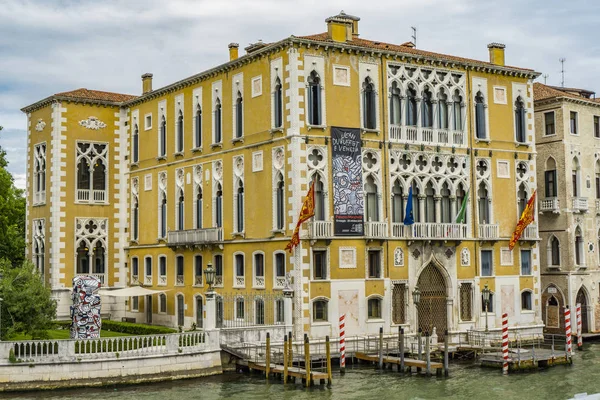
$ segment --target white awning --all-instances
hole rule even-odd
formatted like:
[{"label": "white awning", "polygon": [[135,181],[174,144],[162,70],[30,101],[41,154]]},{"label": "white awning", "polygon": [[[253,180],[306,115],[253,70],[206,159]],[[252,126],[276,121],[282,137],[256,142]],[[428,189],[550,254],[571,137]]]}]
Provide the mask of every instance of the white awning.
[{"label": "white awning", "polygon": [[139,286],[133,286],[127,288],[111,290],[105,289],[101,289],[97,292],[101,295],[115,297],[132,297],[150,295],[166,292],[171,289],[161,290],[152,290]]}]

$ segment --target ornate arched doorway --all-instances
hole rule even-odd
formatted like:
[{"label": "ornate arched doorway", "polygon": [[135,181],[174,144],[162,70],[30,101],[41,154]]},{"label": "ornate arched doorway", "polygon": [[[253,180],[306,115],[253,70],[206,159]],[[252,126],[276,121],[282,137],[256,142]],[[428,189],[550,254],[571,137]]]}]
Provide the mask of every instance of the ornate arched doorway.
[{"label": "ornate arched doorway", "polygon": [[542,318],[544,322],[544,332],[560,334],[564,334],[564,300],[562,295],[558,288],[551,283],[542,294]]},{"label": "ornate arched doorway", "polygon": [[417,283],[421,293],[421,298],[417,308],[417,314],[418,326],[422,331],[431,334],[435,327],[439,342],[443,341],[447,327],[447,291],[445,279],[440,270],[431,263],[421,272]]},{"label": "ornate arched doorway", "polygon": [[[586,333],[589,331],[588,318],[588,308],[587,297],[583,287],[581,287],[578,292],[576,298],[576,303],[581,305],[582,329],[582,333]],[[575,324],[575,333],[577,328]],[[575,322],[575,318],[571,318]]]}]

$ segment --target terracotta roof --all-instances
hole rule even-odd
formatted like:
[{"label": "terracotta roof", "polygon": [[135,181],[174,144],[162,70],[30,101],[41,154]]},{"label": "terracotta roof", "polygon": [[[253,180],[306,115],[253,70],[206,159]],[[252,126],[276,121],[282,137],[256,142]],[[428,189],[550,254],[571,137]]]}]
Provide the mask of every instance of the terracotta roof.
[{"label": "terracotta roof", "polygon": [[[454,61],[462,63],[478,64],[483,66],[498,67],[498,65],[483,61],[426,51],[410,47],[410,41],[401,45],[375,41],[355,37],[350,41],[345,42],[346,44],[356,46],[386,51],[394,51],[434,58],[443,61]],[[324,42],[334,43],[329,37],[328,32],[318,34],[305,36],[299,36],[298,38]],[[506,66],[506,68],[510,68],[533,72],[534,70],[525,68]]]},{"label": "terracotta roof", "polygon": [[600,103],[600,99],[590,99],[570,93],[566,91],[560,90],[560,88],[546,85],[537,82],[533,84],[534,101],[537,101],[555,98],[560,98],[565,97],[585,102],[590,102],[596,104]]},{"label": "terracotta roof", "polygon": [[72,98],[75,100],[104,101],[107,102],[118,102],[118,103],[131,100],[139,96],[137,96],[117,93],[93,90],[90,90],[85,88],[82,88],[71,91],[58,93],[54,95],[58,97],[68,98]]}]

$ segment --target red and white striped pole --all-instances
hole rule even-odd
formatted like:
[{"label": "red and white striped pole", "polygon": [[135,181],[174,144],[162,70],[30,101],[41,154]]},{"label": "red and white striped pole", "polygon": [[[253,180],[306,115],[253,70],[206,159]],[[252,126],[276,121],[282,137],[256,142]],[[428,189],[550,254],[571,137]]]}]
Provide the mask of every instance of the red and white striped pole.
[{"label": "red and white striped pole", "polygon": [[581,308],[581,304],[577,302],[576,307],[577,328],[577,346],[578,350],[582,350],[583,343],[582,338],[582,323]]},{"label": "red and white striped pole", "polygon": [[345,372],[345,314],[343,314],[339,317],[340,345],[340,371],[343,375]]},{"label": "red and white striped pole", "polygon": [[566,340],[567,352],[567,356],[572,356],[572,351],[571,330],[571,319],[569,306],[565,306],[565,322]]},{"label": "red and white striped pole", "polygon": [[503,365],[503,373],[504,375],[508,374],[508,366],[509,368],[508,359],[509,338],[508,331],[508,314],[503,312],[502,317],[502,343]]}]

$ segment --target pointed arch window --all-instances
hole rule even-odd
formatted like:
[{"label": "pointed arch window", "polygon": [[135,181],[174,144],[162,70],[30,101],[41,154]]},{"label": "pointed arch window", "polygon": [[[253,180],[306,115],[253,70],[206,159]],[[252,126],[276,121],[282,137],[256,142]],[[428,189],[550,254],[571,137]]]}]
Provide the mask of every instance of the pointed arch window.
[{"label": "pointed arch window", "polygon": [[422,127],[429,128],[433,127],[433,114],[432,93],[426,88],[423,92],[423,98],[421,103],[422,105]]},{"label": "pointed arch window", "polygon": [[[77,186],[78,190],[89,190],[90,186],[90,166],[88,160],[85,158],[81,158],[78,164],[77,177]],[[82,196],[79,196],[80,201]]]},{"label": "pointed arch window", "polygon": [[221,102],[219,98],[217,98],[215,103],[214,120],[214,144],[222,143],[222,111]]},{"label": "pointed arch window", "polygon": [[552,236],[550,240],[550,253],[551,265],[554,266],[560,266],[560,244],[558,238],[554,236]]},{"label": "pointed arch window", "polygon": [[579,182],[580,184],[580,166],[577,158],[576,157],[573,161],[572,171],[571,175],[572,179],[572,193],[573,197],[580,197],[580,187]]},{"label": "pointed arch window", "polygon": [[277,77],[275,82],[274,99],[274,128],[281,128],[283,125],[283,105],[282,86],[281,81],[279,77]]},{"label": "pointed arch window", "polygon": [[324,221],[326,216],[325,215],[325,191],[324,184],[319,174],[315,174],[314,178],[315,180],[315,215],[314,219],[318,221]]},{"label": "pointed arch window", "polygon": [[221,184],[218,184],[216,189],[215,196],[215,221],[216,227],[222,227],[223,217],[223,199],[222,188]]},{"label": "pointed arch window", "polygon": [[425,190],[425,222],[428,222],[432,223],[436,222],[435,207],[435,191],[431,181],[426,184]]},{"label": "pointed arch window", "polygon": [[184,120],[183,114],[181,110],[179,110],[177,118],[177,124],[176,141],[177,145],[176,152],[183,152],[183,148],[184,136],[183,132],[184,124],[183,126]]},{"label": "pointed arch window", "polygon": [[425,222],[422,219],[423,216],[421,212],[420,205],[419,206],[420,201],[421,191],[416,181],[414,179],[412,183],[413,195],[412,201],[413,203],[413,217],[415,222]]},{"label": "pointed arch window", "polygon": [[[485,183],[481,182],[478,188],[478,204],[479,220],[479,224],[490,224],[491,220],[490,211],[490,202],[488,189]],[[519,206],[521,205],[519,202]]]},{"label": "pointed arch window", "polygon": [[159,156],[161,157],[165,157],[166,155],[166,129],[167,131],[166,123],[166,119],[164,115],[161,118],[161,120],[159,132]]},{"label": "pointed arch window", "polygon": [[390,103],[390,124],[395,125],[400,125],[401,123],[402,106],[401,101],[401,91],[396,82],[393,82],[390,91],[391,96]]},{"label": "pointed arch window", "polygon": [[198,186],[197,191],[195,202],[196,202],[195,207],[195,228],[198,229],[202,229],[203,225],[202,221],[203,213],[203,197],[202,190],[200,186]]},{"label": "pointed arch window", "polygon": [[308,78],[308,122],[310,125],[314,125],[318,126],[322,124],[322,109],[321,86],[321,80],[317,72],[313,70],[310,74]]},{"label": "pointed arch window", "polygon": [[575,264],[579,266],[584,266],[585,264],[583,242],[583,236],[581,228],[578,226],[575,231],[575,241],[574,246],[575,246],[574,250],[575,254]]},{"label": "pointed arch window", "polygon": [[138,240],[139,236],[139,201],[137,196],[134,196],[133,202],[132,213],[132,235],[131,239],[134,240]]},{"label": "pointed arch window", "polygon": [[375,86],[370,78],[367,77],[363,83],[363,124],[365,129],[369,129],[373,130],[376,129],[376,95]]},{"label": "pointed arch window", "polygon": [[238,139],[243,136],[243,99],[242,95],[240,91],[238,91],[236,100],[235,113],[235,138]]},{"label": "pointed arch window", "polygon": [[438,125],[440,129],[448,130],[449,126],[448,100],[448,96],[442,91],[441,91],[438,97],[438,116],[439,120]]},{"label": "pointed arch window", "polygon": [[519,143],[526,143],[526,114],[525,105],[523,100],[520,95],[515,102],[515,123],[516,141]]},{"label": "pointed arch window", "polygon": [[462,105],[463,99],[458,90],[456,90],[452,100],[453,100],[453,129],[456,131],[463,131]]},{"label": "pointed arch window", "polygon": [[[466,193],[466,192],[465,188],[462,183],[459,183],[459,184],[456,191],[456,198],[457,214],[465,199]],[[469,215],[468,211],[467,211],[464,216],[464,223],[466,224],[468,220],[468,215]],[[468,210],[469,206],[467,209]]]},{"label": "pointed arch window", "polygon": [[284,182],[283,177],[279,172],[277,176],[276,187],[276,229],[280,230],[284,229],[285,216],[284,213],[284,203],[285,199],[284,192]]},{"label": "pointed arch window", "polygon": [[417,126],[417,109],[416,92],[413,88],[409,88],[407,92],[406,120],[406,125],[411,126]]},{"label": "pointed arch window", "polygon": [[194,144],[195,148],[199,148],[202,147],[202,112],[200,104],[197,104],[196,108],[194,126],[195,126],[194,133]]},{"label": "pointed arch window", "polygon": [[440,194],[441,194],[441,223],[452,223],[451,214],[451,202],[450,198],[451,192],[448,183],[444,182],[442,186]]},{"label": "pointed arch window", "polygon": [[476,137],[479,139],[486,139],[487,135],[486,132],[485,109],[485,104],[484,97],[481,91],[478,91],[475,98],[475,119]]},{"label": "pointed arch window", "polygon": [[557,177],[556,164],[554,159],[551,156],[546,162],[546,168],[544,178],[545,182],[545,197],[557,197]]},{"label": "pointed arch window", "polygon": [[366,213],[367,221],[379,221],[378,198],[378,188],[373,177],[369,175],[366,180],[365,187]]},{"label": "pointed arch window", "polygon": [[522,214],[526,207],[528,200],[528,195],[527,190],[524,183],[520,183],[518,191],[517,193],[518,211],[518,218],[520,218]]},{"label": "pointed arch window", "polygon": [[236,192],[236,232],[240,233],[244,231],[244,183],[240,180],[237,187]]},{"label": "pointed arch window", "polygon": [[159,230],[160,236],[160,238],[165,238],[166,236],[167,224],[167,201],[166,194],[163,193],[160,205],[159,226],[160,232]]},{"label": "pointed arch window", "polygon": [[139,131],[138,124],[135,124],[134,126],[132,140],[132,162],[135,163],[139,162]]},{"label": "pointed arch window", "polygon": [[392,218],[394,223],[402,223],[404,219],[404,202],[403,189],[401,185],[399,180],[396,180],[392,189]]},{"label": "pointed arch window", "polygon": [[183,230],[184,228],[184,221],[185,223],[184,216],[185,205],[184,200],[184,194],[183,190],[180,190],[178,195],[177,210],[177,230]]},{"label": "pointed arch window", "polygon": [[34,181],[33,185],[34,189],[34,204],[43,204],[45,201],[46,178],[45,174],[46,170],[46,143],[42,143],[35,146],[34,155]]},{"label": "pointed arch window", "polygon": [[102,160],[97,160],[94,165],[93,172],[93,191],[104,191],[106,188],[106,168]]}]

